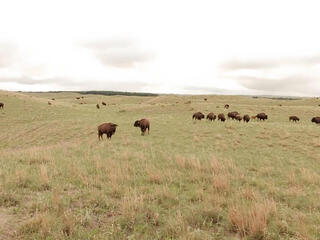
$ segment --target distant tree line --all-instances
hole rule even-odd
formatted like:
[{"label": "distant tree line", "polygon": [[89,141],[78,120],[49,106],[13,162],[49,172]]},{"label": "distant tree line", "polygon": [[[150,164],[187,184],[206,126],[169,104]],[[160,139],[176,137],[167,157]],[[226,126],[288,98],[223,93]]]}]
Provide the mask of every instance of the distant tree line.
[{"label": "distant tree line", "polygon": [[76,93],[83,94],[92,94],[101,95],[112,96],[116,95],[131,96],[158,96],[158,94],[150,93],[131,92],[127,92],[113,91],[80,91]]}]

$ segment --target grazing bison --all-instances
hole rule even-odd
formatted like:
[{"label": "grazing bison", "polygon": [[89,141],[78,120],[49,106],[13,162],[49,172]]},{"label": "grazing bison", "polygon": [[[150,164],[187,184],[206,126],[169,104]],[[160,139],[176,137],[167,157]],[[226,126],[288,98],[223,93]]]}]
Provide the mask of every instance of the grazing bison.
[{"label": "grazing bison", "polygon": [[106,106],[107,104],[106,103],[102,101],[102,105]]},{"label": "grazing bison", "polygon": [[216,115],[212,112],[211,112],[207,115],[206,119],[210,119],[208,120],[213,121],[216,119]]},{"label": "grazing bison", "polygon": [[2,108],[4,108],[4,103],[0,102],[0,108],[4,109]]},{"label": "grazing bison", "polygon": [[98,126],[98,137],[100,141],[100,138],[103,139],[103,134],[106,134],[107,135],[107,139],[110,138],[111,140],[112,135],[115,133],[116,129],[116,127],[119,125],[112,123],[104,123]]},{"label": "grazing bison", "polygon": [[297,116],[290,116],[289,118],[289,122],[290,121],[296,122],[300,120]]},{"label": "grazing bison", "polygon": [[260,113],[256,115],[257,119],[262,120],[263,120],[263,121],[268,119],[268,116],[264,113]]},{"label": "grazing bison", "polygon": [[313,117],[311,121],[317,124],[320,124],[320,117]]},{"label": "grazing bison", "polygon": [[229,112],[228,115],[229,120],[230,118],[235,119],[236,116],[240,114],[236,111],[232,112]]},{"label": "grazing bison", "polygon": [[223,107],[226,109],[230,108],[229,107],[229,104],[227,104]]},{"label": "grazing bison", "polygon": [[242,119],[243,118],[239,115],[236,115],[235,118],[237,120],[240,122]]},{"label": "grazing bison", "polygon": [[197,112],[193,114],[192,119],[199,120],[203,119],[205,117],[201,112]]},{"label": "grazing bison", "polygon": [[204,98],[204,101],[207,101],[207,98]]},{"label": "grazing bison", "polygon": [[248,115],[244,115],[243,117],[243,121],[248,122],[250,121],[250,116]]},{"label": "grazing bison", "polygon": [[97,109],[101,109],[100,108],[99,104],[96,104]]},{"label": "grazing bison", "polygon": [[222,113],[221,112],[218,116],[218,120],[222,121],[223,122],[226,120],[225,115]]},{"label": "grazing bison", "polygon": [[51,105],[51,102],[48,101],[48,105]]},{"label": "grazing bison", "polygon": [[150,127],[150,121],[146,119],[142,119],[140,120],[136,120],[134,124],[134,127],[140,127],[141,131],[141,135],[144,135],[146,130],[147,129],[148,129],[148,133],[149,135]]}]

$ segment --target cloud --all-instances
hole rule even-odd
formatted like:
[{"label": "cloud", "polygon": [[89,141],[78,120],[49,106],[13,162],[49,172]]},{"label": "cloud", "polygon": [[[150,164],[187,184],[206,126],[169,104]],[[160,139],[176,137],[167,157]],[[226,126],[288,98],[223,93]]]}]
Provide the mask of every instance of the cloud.
[{"label": "cloud", "polygon": [[286,57],[274,59],[254,59],[248,60],[242,59],[234,59],[227,61],[220,65],[220,68],[224,71],[248,70],[267,70],[273,68],[285,67],[290,66],[313,66],[319,64],[320,64],[320,55],[311,55],[313,56],[291,57]]},{"label": "cloud", "polygon": [[12,44],[4,42],[0,42],[0,68],[4,68],[9,67],[12,63],[13,65],[14,59],[15,59],[17,50],[15,46]]},{"label": "cloud", "polygon": [[151,86],[147,83],[139,81],[125,81],[103,80],[83,80],[60,77],[44,78],[38,79],[27,77],[15,77],[11,78],[0,78],[0,83],[15,83],[23,85],[35,86],[38,85],[56,85],[59,89],[80,90],[103,90],[124,91],[143,91],[144,87]]},{"label": "cloud", "polygon": [[105,65],[110,66],[121,68],[130,68],[134,67],[138,64],[144,63],[152,61],[155,57],[155,53],[153,51],[141,48],[136,41],[126,38],[116,38],[112,39],[98,40],[86,42],[83,46],[93,51],[93,52],[100,62]]},{"label": "cloud", "polygon": [[303,75],[293,75],[288,77],[278,78],[268,78],[264,77],[246,76],[240,76],[236,78],[240,85],[248,89],[274,92],[303,93],[307,93],[313,95],[319,95],[320,89],[319,78],[313,76]]}]

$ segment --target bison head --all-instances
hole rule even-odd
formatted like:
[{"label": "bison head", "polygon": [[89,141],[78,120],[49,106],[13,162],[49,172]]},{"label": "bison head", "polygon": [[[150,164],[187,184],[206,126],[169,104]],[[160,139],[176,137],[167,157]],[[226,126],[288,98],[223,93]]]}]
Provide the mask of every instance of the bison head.
[{"label": "bison head", "polygon": [[314,116],[311,121],[314,122],[316,121],[316,118]]},{"label": "bison head", "polygon": [[134,127],[140,127],[140,121],[138,119],[136,122],[135,120]]}]

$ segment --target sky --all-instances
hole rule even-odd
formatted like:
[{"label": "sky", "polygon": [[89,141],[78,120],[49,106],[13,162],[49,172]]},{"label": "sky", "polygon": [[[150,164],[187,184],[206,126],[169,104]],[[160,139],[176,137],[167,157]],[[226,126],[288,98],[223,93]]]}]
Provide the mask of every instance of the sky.
[{"label": "sky", "polygon": [[0,89],[17,91],[102,90],[187,94],[233,94],[307,96],[320,96],[320,33],[319,29],[320,17],[319,11],[320,1],[268,0],[227,0],[223,1],[203,0],[192,1],[166,0],[121,0],[107,1],[86,0],[50,1],[44,0],[34,1],[0,0]]}]

